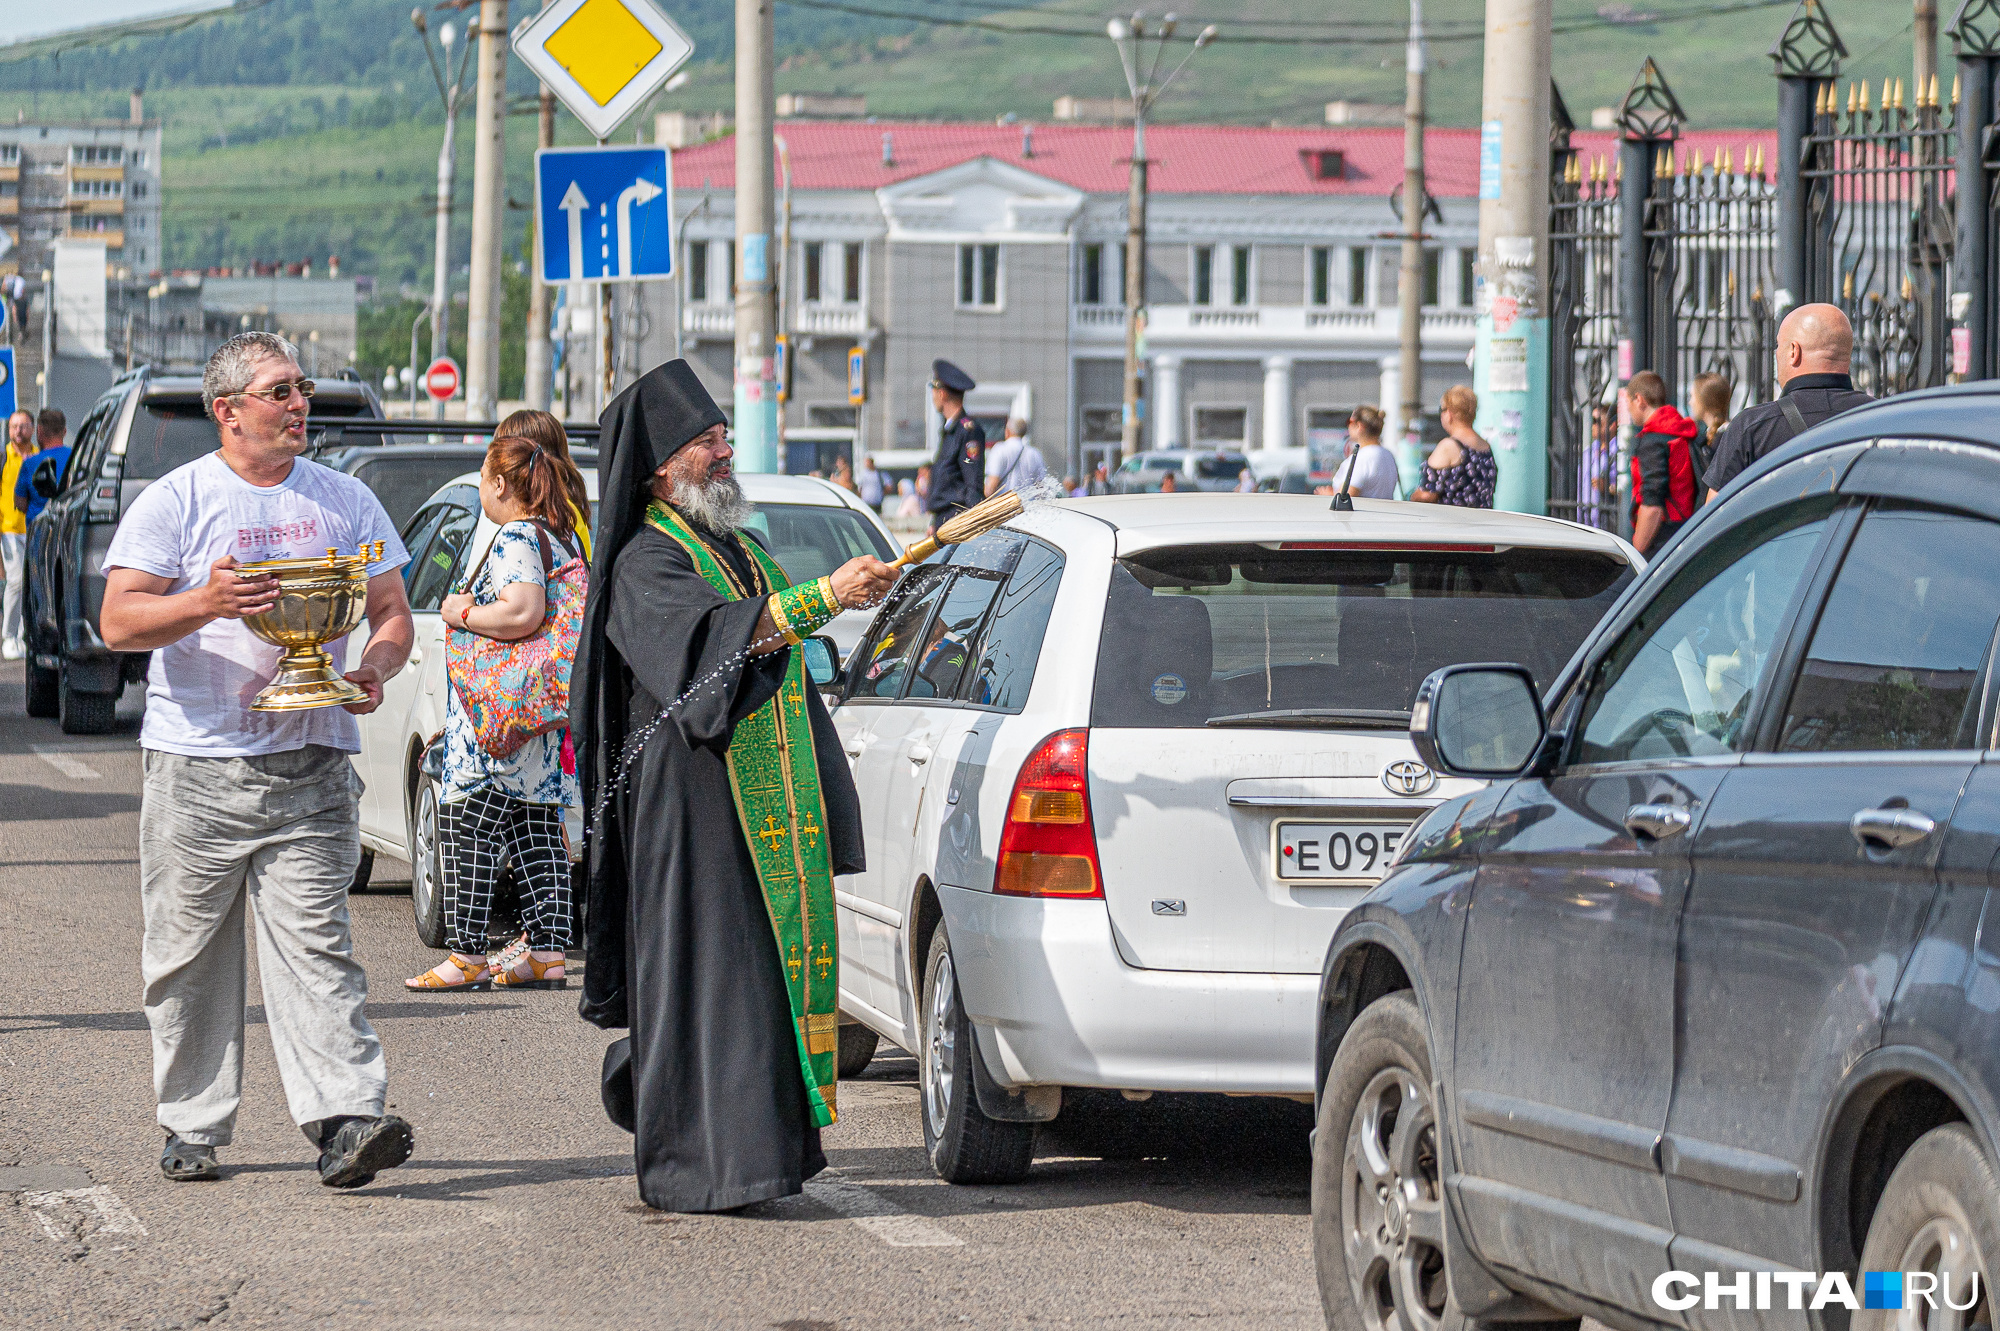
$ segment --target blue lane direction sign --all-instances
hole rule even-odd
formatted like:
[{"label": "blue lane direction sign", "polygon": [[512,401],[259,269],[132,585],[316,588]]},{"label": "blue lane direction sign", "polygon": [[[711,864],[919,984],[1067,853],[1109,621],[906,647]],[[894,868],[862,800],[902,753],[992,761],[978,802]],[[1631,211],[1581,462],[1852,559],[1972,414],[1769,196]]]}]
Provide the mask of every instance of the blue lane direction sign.
[{"label": "blue lane direction sign", "polygon": [[665,146],[604,146],[542,149],[536,154],[537,242],[540,273],[544,283],[658,280],[674,275],[674,249],[670,154]]},{"label": "blue lane direction sign", "polygon": [[0,417],[10,416],[17,410],[18,392],[15,373],[15,353],[12,347],[0,347]]}]

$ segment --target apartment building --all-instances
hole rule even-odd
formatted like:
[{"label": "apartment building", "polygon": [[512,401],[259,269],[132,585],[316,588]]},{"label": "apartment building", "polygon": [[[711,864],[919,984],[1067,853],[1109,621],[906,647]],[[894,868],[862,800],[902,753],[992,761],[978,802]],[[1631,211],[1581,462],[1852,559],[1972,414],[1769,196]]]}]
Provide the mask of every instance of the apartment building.
[{"label": "apartment building", "polygon": [[[951,358],[980,382],[968,406],[982,417],[1022,416],[1058,475],[1115,453],[1121,436],[1128,129],[1079,125],[860,123],[785,123],[791,178],[788,250],[782,283],[792,362],[786,429],[853,435],[866,450],[932,447],[938,434],[926,387],[933,357]],[[1389,195],[1401,185],[1400,130],[1165,126],[1148,129],[1151,180],[1144,358],[1148,447],[1285,448],[1341,428],[1354,404],[1398,400],[1398,224]],[[728,138],[674,152],[675,206],[684,242],[678,290],[648,287],[648,364],[666,355],[677,314],[683,347],[721,403],[731,401],[734,143]],[[1443,129],[1429,134],[1430,181],[1444,220],[1431,219],[1424,275],[1424,400],[1469,377],[1477,219],[1477,131]],[[863,350],[868,398],[859,410],[848,402],[849,351]]]},{"label": "apartment building", "polygon": [[41,271],[53,268],[54,244],[65,239],[103,243],[108,267],[141,275],[164,267],[161,249],[161,122],[145,119],[140,95],[134,92],[128,120],[0,123],[0,231],[8,242],[0,259],[0,275],[18,272],[35,281]]}]

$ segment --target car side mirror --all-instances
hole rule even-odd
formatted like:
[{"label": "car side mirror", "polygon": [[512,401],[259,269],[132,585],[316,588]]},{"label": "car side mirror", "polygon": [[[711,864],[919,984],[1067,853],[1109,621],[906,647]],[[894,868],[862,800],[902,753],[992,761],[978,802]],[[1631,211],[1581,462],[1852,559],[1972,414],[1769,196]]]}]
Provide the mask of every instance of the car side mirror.
[{"label": "car side mirror", "polygon": [[1459,664],[1438,669],[1420,685],[1411,714],[1410,737],[1420,757],[1434,769],[1451,776],[1484,779],[1516,776],[1524,772],[1540,754],[1548,728],[1533,676],[1525,667],[1512,664]]},{"label": "car side mirror", "polygon": [[823,635],[817,635],[803,641],[800,646],[809,680],[816,686],[824,687],[834,683],[839,678],[838,650],[831,639]]},{"label": "car side mirror", "polygon": [[30,484],[35,493],[45,500],[56,498],[60,492],[60,480],[59,459],[49,458],[37,464],[31,475]]}]

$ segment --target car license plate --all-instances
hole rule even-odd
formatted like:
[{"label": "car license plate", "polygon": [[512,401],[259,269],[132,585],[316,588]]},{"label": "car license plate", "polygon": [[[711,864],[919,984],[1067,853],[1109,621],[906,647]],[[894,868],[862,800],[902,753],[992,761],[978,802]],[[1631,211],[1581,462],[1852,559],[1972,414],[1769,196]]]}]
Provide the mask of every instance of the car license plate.
[{"label": "car license plate", "polygon": [[1275,846],[1276,877],[1286,880],[1338,880],[1375,882],[1383,874],[1409,824],[1279,822]]}]

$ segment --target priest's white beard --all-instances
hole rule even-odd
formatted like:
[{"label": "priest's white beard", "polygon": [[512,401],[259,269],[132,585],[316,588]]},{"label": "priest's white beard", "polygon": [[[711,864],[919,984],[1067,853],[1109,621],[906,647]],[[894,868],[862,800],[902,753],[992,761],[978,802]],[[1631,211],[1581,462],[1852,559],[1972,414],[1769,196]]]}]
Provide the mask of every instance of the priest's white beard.
[{"label": "priest's white beard", "polygon": [[694,525],[712,534],[721,535],[732,533],[747,524],[754,510],[733,476],[719,476],[699,483],[677,480],[672,485],[672,505]]}]

